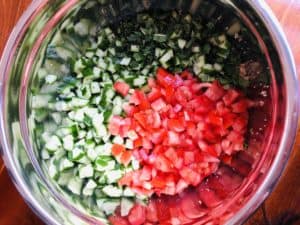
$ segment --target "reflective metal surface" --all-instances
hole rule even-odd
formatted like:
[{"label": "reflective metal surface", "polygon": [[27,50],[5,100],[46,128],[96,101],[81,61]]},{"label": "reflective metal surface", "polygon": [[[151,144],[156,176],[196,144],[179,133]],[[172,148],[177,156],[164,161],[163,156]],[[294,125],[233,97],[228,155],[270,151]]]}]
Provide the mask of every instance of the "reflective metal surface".
[{"label": "reflective metal surface", "polygon": [[[0,120],[2,152],[6,165],[17,188],[24,198],[36,213],[40,215],[47,224],[101,224],[101,222],[84,210],[79,208],[60,192],[48,179],[35,155],[28,127],[28,120],[31,112],[28,112],[27,99],[33,72],[37,64],[39,54],[49,39],[54,27],[69,14],[75,12],[77,7],[86,2],[74,0],[65,1],[61,0],[37,0],[32,3],[15,28],[7,44],[0,66],[1,76],[0,80],[1,90],[0,105],[1,115]],[[265,3],[259,0],[245,1],[221,0],[216,2],[223,4],[224,10],[232,10],[243,21],[256,37],[264,53],[269,66],[272,80],[272,120],[269,128],[266,132],[265,138],[258,143],[263,152],[253,171],[233,198],[223,203],[221,207],[215,209],[196,224],[203,224],[213,221],[217,217],[222,217],[227,220],[226,224],[240,224],[247,219],[269,194],[276,183],[288,159],[296,131],[298,116],[298,102],[297,98],[298,92],[295,69],[291,53],[284,36],[276,20]],[[128,1],[117,0],[107,3],[118,12],[117,16],[135,12],[150,8],[174,9],[173,8],[188,10],[192,13],[199,13],[199,9],[205,6],[208,13],[214,10],[214,4],[207,0],[181,1],[173,1],[169,0],[161,1]],[[104,4],[103,19],[111,17],[108,7]]]}]

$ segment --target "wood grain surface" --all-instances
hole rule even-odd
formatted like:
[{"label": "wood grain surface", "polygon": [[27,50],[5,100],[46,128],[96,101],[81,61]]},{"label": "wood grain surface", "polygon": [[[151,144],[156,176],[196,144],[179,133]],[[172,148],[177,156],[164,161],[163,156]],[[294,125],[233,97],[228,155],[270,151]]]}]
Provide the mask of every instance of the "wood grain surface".
[{"label": "wood grain surface", "polygon": [[[299,130],[296,140],[295,146],[287,167],[284,173],[274,191],[262,206],[257,211],[245,224],[248,225],[300,225],[300,148],[300,132]],[[5,170],[1,166],[1,158],[0,160],[0,225],[41,225],[43,224],[32,212],[26,205],[12,184]],[[293,49],[292,49],[298,64],[298,73],[300,70],[300,0],[268,0],[267,2],[270,4],[284,28]],[[6,41],[13,27],[19,18],[31,1],[32,0],[0,0],[0,55],[1,55]]]}]

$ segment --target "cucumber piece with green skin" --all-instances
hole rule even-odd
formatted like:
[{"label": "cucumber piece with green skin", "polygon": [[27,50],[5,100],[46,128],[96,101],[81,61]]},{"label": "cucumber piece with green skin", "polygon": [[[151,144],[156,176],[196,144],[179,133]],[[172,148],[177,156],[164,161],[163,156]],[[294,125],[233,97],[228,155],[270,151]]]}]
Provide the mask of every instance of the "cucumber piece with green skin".
[{"label": "cucumber piece with green skin", "polygon": [[100,172],[112,170],[114,169],[116,163],[110,156],[106,157],[108,156],[99,156],[95,161],[95,170]]}]

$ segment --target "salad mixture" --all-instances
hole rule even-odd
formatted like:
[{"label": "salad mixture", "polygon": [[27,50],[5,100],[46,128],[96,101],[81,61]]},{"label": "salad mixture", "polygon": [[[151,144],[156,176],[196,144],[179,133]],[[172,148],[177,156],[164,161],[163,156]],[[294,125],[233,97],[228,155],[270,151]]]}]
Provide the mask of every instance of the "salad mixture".
[{"label": "salad mixture", "polygon": [[[126,17],[116,22],[100,26],[82,13],[81,18],[72,18],[60,25],[60,29],[54,34],[45,54],[43,65],[38,74],[39,84],[37,89],[33,89],[31,103],[35,122],[34,133],[39,156],[42,164],[54,183],[85,208],[89,208],[92,214],[114,225],[169,224],[189,224],[201,217],[211,208],[217,206],[235,190],[239,187],[243,180],[251,170],[253,159],[247,153],[247,141],[249,110],[253,107],[260,107],[263,103],[254,101],[247,97],[247,87],[263,72],[260,52],[255,43],[250,41],[246,29],[237,21],[225,29],[220,30],[215,22],[207,21],[199,16],[195,16],[177,11],[149,12]],[[247,49],[240,47],[246,43]]]}]

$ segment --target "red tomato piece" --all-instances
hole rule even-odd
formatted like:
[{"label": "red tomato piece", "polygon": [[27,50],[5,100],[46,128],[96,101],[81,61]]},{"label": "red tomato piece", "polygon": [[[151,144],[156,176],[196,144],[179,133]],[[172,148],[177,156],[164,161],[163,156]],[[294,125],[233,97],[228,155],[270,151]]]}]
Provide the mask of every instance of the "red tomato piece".
[{"label": "red tomato piece", "polygon": [[116,215],[111,216],[109,218],[109,222],[113,225],[130,225],[127,219],[123,217]]},{"label": "red tomato piece", "polygon": [[131,161],[132,157],[132,152],[130,151],[125,151],[123,152],[122,152],[120,161],[123,165],[128,166]]},{"label": "red tomato piece", "polygon": [[175,80],[173,75],[166,70],[162,68],[158,68],[156,76],[158,83],[162,85],[162,86],[166,88],[169,87],[173,87],[175,83]]},{"label": "red tomato piece", "polygon": [[225,95],[225,91],[224,89],[218,81],[214,81],[211,86],[211,87],[206,90],[205,93],[206,96],[213,101],[216,101],[220,99]]},{"label": "red tomato piece", "polygon": [[241,94],[237,91],[233,89],[229,89],[225,95],[223,96],[223,100],[226,106],[229,106],[230,105],[237,100],[237,99],[240,95]]},{"label": "red tomato piece", "polygon": [[164,178],[157,176],[153,178],[151,182],[153,187],[158,189],[162,189],[166,187],[166,182]]},{"label": "red tomato piece", "polygon": [[141,225],[145,223],[146,219],[146,210],[144,206],[137,204],[130,210],[128,217],[128,221],[129,221],[131,225]]},{"label": "red tomato piece", "polygon": [[157,215],[158,219],[162,225],[165,221],[166,223],[170,218],[171,217],[169,207],[167,203],[166,205],[166,201],[163,199],[157,199],[154,201],[156,206],[157,211]]},{"label": "red tomato piece", "polygon": [[168,127],[171,131],[172,130],[176,132],[183,132],[185,129],[185,122],[183,118],[179,118],[181,119],[172,119],[168,120]]},{"label": "red tomato piece", "polygon": [[157,88],[152,88],[150,92],[150,94],[149,92],[147,96],[149,101],[149,102],[153,102],[158,99],[162,96],[161,91]]},{"label": "red tomato piece", "polygon": [[200,183],[201,177],[198,173],[187,167],[183,167],[185,168],[182,168],[179,172],[181,176],[186,182],[195,186],[199,184]]},{"label": "red tomato piece", "polygon": [[155,162],[154,161],[156,169],[159,170],[163,172],[172,172],[175,170],[172,167],[172,165],[168,159],[162,155],[158,155],[160,156],[157,156]]},{"label": "red tomato piece", "polygon": [[146,217],[147,221],[155,223],[156,222],[158,222],[158,218],[156,205],[154,201],[152,200],[151,199],[148,205],[147,204]]},{"label": "red tomato piece", "polygon": [[231,105],[232,111],[232,112],[237,113],[241,113],[246,112],[249,107],[249,103],[247,99],[244,99],[240,100],[237,102]]},{"label": "red tomato piece", "polygon": [[173,131],[169,131],[167,135],[168,135],[168,137],[167,141],[168,145],[172,146],[177,145],[181,144],[180,143],[180,139],[178,133],[177,133]]},{"label": "red tomato piece", "polygon": [[176,187],[176,193],[180,193],[188,187],[189,185],[185,180],[181,179],[177,182]]},{"label": "red tomato piece", "polygon": [[155,131],[152,133],[150,138],[153,143],[155,144],[159,144],[163,142],[163,140],[167,137],[167,133],[164,129],[160,129],[162,130]]},{"label": "red tomato piece", "polygon": [[113,135],[119,135],[120,129],[123,124],[123,118],[119,116],[113,116],[110,120],[108,127],[109,132]]},{"label": "red tomato piece", "polygon": [[152,109],[158,112],[159,111],[160,111],[166,107],[166,104],[162,98],[160,98],[156,100],[151,103],[151,105]]},{"label": "red tomato piece", "polygon": [[113,86],[116,91],[117,92],[123,96],[126,96],[128,94],[130,87],[127,83],[120,81],[118,81],[114,83],[114,86]]},{"label": "red tomato piece", "polygon": [[117,157],[124,153],[126,150],[124,146],[119,144],[113,144],[111,151],[113,156]]}]

